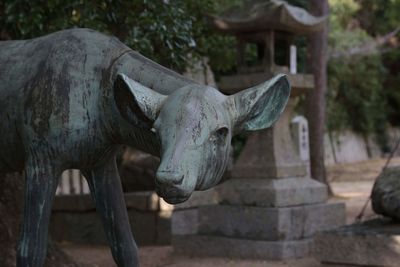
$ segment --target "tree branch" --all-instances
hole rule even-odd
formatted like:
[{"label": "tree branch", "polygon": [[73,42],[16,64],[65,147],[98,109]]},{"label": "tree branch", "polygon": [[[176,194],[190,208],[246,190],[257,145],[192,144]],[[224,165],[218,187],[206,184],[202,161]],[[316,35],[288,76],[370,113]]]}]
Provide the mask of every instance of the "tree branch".
[{"label": "tree branch", "polygon": [[[400,31],[400,26],[393,31],[383,36],[380,36],[373,40],[373,41],[365,43],[357,47],[351,48],[346,51],[332,51],[330,54],[329,58],[334,58],[349,57],[357,55],[369,55],[373,54],[377,52],[386,52],[387,50],[388,49],[381,50],[378,48],[390,42]],[[394,45],[396,46],[391,49],[396,48],[400,47],[398,46],[400,45]]]}]

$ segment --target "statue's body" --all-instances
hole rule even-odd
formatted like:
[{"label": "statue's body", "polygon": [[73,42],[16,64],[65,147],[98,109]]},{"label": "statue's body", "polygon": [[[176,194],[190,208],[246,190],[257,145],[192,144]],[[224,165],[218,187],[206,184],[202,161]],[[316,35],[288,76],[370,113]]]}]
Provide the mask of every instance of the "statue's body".
[{"label": "statue's body", "polygon": [[229,97],[223,95],[213,88],[199,85],[145,58],[127,47],[117,39],[86,29],[73,29],[59,32],[32,40],[0,42],[0,172],[25,170],[26,182],[24,223],[18,248],[17,265],[21,267],[42,267],[46,251],[48,226],[52,200],[62,171],[71,168],[81,169],[87,179],[99,213],[103,221],[114,258],[119,266],[137,266],[138,262],[135,242],[131,233],[120,183],[115,162],[115,152],[121,144],[127,144],[161,157],[161,163],[156,176],[157,193],[171,203],[178,203],[187,199],[194,190],[204,190],[218,183],[227,162],[232,134],[245,130],[255,130],[268,127],[276,120],[286,104],[290,89],[285,76],[278,76],[268,82]]},{"label": "statue's body", "polygon": [[[115,124],[115,116],[106,116],[113,104],[112,85],[117,73],[129,73],[129,77],[155,90],[167,94],[191,82],[164,69],[136,53],[115,38],[107,36],[91,30],[78,29],[59,32],[40,38],[29,40],[0,42],[0,127],[1,131],[0,146],[0,170],[20,170],[24,168],[26,149],[23,144],[33,144],[43,148],[44,142],[56,146],[57,153],[63,154],[63,160],[66,168],[76,168],[87,167],[98,162],[99,158],[110,144],[105,127]],[[148,142],[140,142],[139,146]],[[143,139],[149,139],[147,135]]]}]

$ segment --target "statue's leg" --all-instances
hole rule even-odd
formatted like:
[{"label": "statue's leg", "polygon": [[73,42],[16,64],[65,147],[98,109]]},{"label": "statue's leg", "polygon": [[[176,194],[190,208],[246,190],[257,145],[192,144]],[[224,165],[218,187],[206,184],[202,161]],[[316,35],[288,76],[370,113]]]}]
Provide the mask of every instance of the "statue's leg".
[{"label": "statue's leg", "polygon": [[139,267],[137,251],[137,247],[132,235],[125,203],[124,197],[114,155],[113,157],[104,163],[104,164],[89,172],[83,171],[88,181],[93,198],[96,204],[97,211],[99,212],[102,219],[104,228],[110,245],[113,257],[119,267]]},{"label": "statue's leg", "polygon": [[40,154],[36,151],[27,157],[25,173],[25,194],[24,215],[17,255],[17,267],[42,267],[46,258],[49,221],[51,213],[51,209],[53,200],[59,179],[60,171],[55,168],[51,161],[55,159],[44,153]]}]

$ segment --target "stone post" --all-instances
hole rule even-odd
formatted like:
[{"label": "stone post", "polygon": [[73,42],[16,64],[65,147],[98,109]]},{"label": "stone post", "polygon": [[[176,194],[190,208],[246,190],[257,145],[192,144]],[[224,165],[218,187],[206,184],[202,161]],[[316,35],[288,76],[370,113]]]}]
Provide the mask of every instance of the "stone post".
[{"label": "stone post", "polygon": [[306,173],[306,167],[299,157],[291,136],[290,127],[292,115],[296,100],[290,99],[283,113],[273,127],[249,135],[247,142],[244,148],[235,164],[232,174],[233,178],[239,179],[244,178],[282,178],[296,176],[304,176]]}]

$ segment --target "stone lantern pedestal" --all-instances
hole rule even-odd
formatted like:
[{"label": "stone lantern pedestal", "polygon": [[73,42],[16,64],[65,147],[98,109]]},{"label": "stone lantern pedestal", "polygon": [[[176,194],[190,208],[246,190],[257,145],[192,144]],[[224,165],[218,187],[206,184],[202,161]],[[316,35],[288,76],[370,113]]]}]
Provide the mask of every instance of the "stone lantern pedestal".
[{"label": "stone lantern pedestal", "polygon": [[345,223],[345,209],[342,203],[327,203],[327,190],[326,186],[312,179],[307,175],[306,166],[300,159],[289,129],[291,115],[294,104],[292,100],[279,120],[272,128],[250,135],[243,151],[235,164],[232,174],[232,178],[214,190],[210,190],[217,199],[217,204],[203,203],[199,206],[174,211],[172,219],[172,243],[176,254],[188,254],[194,256],[213,256],[266,259],[276,260],[309,256],[313,249],[313,235],[319,231],[335,228]]}]

